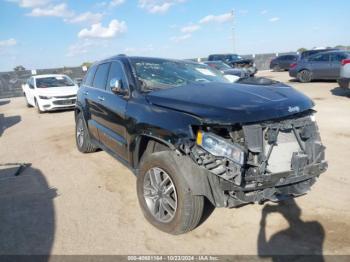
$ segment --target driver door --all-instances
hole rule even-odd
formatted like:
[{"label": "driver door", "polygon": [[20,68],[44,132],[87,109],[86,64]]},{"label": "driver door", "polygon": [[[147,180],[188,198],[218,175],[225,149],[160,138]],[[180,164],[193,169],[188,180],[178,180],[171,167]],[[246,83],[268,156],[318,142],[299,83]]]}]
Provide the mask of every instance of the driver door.
[{"label": "driver door", "polygon": [[[104,114],[100,116],[100,125],[99,134],[100,140],[105,146],[124,160],[128,160],[127,147],[126,114],[125,116],[128,100],[128,96],[130,93],[128,87],[128,82],[122,63],[118,61],[111,62],[106,88],[101,94],[103,101],[100,102],[100,106]],[[113,86],[117,81],[119,81],[121,89],[124,89],[125,92],[119,94],[112,91]]]}]

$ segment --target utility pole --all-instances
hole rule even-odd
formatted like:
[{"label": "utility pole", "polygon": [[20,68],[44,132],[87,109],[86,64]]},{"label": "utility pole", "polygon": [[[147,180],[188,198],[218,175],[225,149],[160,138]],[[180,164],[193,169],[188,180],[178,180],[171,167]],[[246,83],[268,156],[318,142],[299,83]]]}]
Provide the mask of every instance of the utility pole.
[{"label": "utility pole", "polygon": [[236,53],[236,46],[235,31],[235,15],[234,10],[233,8],[231,12],[232,20],[232,41],[233,53]]}]

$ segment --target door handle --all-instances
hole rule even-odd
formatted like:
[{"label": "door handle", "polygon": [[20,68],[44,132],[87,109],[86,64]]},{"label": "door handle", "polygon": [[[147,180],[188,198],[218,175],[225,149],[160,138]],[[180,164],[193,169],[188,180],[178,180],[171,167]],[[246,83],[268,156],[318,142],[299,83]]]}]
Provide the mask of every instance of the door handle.
[{"label": "door handle", "polygon": [[88,91],[84,91],[83,93],[84,95],[88,95]]},{"label": "door handle", "polygon": [[106,99],[102,96],[98,96],[98,100],[103,101]]}]

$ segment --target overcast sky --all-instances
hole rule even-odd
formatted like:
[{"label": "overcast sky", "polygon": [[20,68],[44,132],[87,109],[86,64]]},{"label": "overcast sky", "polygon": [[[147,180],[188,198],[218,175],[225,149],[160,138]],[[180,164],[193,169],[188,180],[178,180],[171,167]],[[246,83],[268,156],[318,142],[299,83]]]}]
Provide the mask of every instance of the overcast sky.
[{"label": "overcast sky", "polygon": [[[131,55],[157,56],[175,58],[183,58],[204,57],[211,53],[230,52],[235,48],[235,52],[242,54],[293,51],[301,47],[311,48],[323,46],[350,45],[350,24],[349,20],[350,0],[340,0],[327,1],[319,0],[160,0],[9,0],[0,0],[0,71],[10,70],[17,65],[22,65],[29,69],[47,68],[79,65],[85,61],[93,61],[116,54],[123,53]],[[235,42],[232,36],[233,25],[235,29]]]}]

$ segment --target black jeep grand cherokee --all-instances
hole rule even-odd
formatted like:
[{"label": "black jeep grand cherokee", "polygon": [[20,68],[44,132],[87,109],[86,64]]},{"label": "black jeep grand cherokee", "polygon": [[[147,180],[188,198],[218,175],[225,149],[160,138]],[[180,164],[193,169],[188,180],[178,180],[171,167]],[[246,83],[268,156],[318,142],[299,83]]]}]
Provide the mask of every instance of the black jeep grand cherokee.
[{"label": "black jeep grand cherokee", "polygon": [[219,72],[204,65],[190,62],[153,58],[131,57],[120,55],[95,63],[89,70],[79,90],[75,113],[76,119],[76,140],[78,149],[82,152],[91,152],[101,148],[112,155],[133,170],[137,177],[137,192],[140,205],[147,220],[157,228],[168,233],[177,234],[188,232],[197,226],[202,216],[205,198],[217,207],[236,207],[249,203],[280,200],[286,197],[298,196],[306,193],[319,175],[326,170],[327,164],[323,157],[325,149],[321,142],[317,126],[314,119],[313,102],[308,98],[291,87],[280,83],[272,82],[268,85],[236,84],[229,83]]}]

